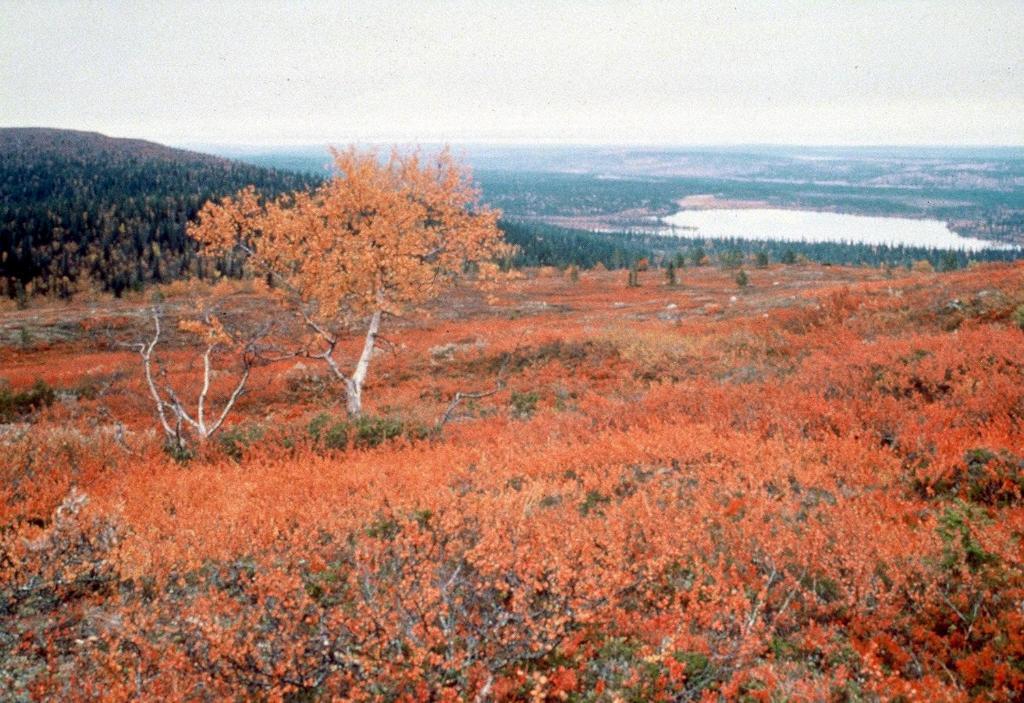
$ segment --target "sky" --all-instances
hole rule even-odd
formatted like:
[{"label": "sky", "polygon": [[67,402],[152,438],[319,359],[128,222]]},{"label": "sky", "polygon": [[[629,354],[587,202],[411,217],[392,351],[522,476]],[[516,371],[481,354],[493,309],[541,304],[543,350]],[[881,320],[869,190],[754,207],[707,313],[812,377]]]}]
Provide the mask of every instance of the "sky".
[{"label": "sky", "polygon": [[0,126],[46,126],[89,130],[178,144],[297,144],[367,142],[706,144],[855,144],[1024,145],[1024,0],[839,0],[667,2],[470,1],[198,2],[49,2],[45,0],[0,0]]}]

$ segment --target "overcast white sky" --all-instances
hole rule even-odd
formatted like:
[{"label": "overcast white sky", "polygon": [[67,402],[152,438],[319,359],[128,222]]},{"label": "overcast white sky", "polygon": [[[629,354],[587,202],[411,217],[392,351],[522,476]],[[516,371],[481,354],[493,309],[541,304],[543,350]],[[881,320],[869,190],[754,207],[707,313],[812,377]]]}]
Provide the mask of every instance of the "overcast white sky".
[{"label": "overcast white sky", "polygon": [[603,143],[717,144],[740,143],[839,144],[1024,144],[1024,0],[841,1],[575,2],[381,2],[75,2],[0,0],[0,126],[56,126],[173,142],[294,143],[361,141],[552,141]]}]

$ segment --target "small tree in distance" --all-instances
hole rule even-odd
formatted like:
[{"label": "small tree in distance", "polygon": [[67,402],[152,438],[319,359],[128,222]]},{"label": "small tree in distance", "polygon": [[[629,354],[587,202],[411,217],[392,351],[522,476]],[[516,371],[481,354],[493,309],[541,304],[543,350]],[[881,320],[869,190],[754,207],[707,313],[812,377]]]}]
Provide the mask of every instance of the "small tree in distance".
[{"label": "small tree in distance", "polygon": [[627,280],[627,287],[640,287],[639,276],[639,267],[635,261],[629,268]]},{"label": "small tree in distance", "polygon": [[[217,255],[241,250],[252,273],[266,276],[275,289],[300,316],[311,336],[304,354],[323,360],[343,385],[349,415],[361,415],[363,388],[383,316],[400,314],[437,296],[448,285],[469,270],[485,280],[498,275],[495,260],[511,252],[496,224],[500,212],[478,206],[478,194],[469,176],[446,149],[430,160],[393,151],[385,162],[373,151],[361,152],[353,148],[333,152],[335,176],[311,192],[295,192],[270,201],[261,200],[253,187],[242,190],[236,196],[206,204],[187,231],[206,252]],[[335,352],[345,331],[365,323],[364,348],[348,372]]]},{"label": "small tree in distance", "polygon": [[675,287],[678,283],[677,271],[675,261],[670,260],[666,267],[666,286]]}]

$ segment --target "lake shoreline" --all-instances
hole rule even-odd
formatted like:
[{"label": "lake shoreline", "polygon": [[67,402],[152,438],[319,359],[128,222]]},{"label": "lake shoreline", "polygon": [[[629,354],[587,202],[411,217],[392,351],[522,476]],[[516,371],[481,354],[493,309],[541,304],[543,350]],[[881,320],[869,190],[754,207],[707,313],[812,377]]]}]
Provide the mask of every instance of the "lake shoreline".
[{"label": "lake shoreline", "polygon": [[968,251],[988,249],[1010,250],[1019,248],[1006,243],[964,236],[952,230],[947,222],[932,218],[923,218],[865,215],[800,208],[773,207],[749,202],[743,206],[721,207],[722,202],[713,196],[689,196],[677,202],[692,206],[661,218],[665,235],[712,239],[740,239],[756,241],[791,241],[795,243],[827,242],[839,244],[851,243],[886,246],[905,246]]}]

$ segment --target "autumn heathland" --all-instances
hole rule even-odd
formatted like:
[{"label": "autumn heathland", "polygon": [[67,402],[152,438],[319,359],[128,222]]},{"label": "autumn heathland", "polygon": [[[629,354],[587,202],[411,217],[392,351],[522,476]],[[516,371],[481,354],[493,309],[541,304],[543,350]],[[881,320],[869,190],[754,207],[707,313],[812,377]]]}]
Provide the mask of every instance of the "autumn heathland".
[{"label": "autumn heathland", "polygon": [[240,257],[246,276],[169,281],[115,299],[98,293],[5,308],[0,329],[0,415],[0,692],[9,700],[363,700],[367,701],[1018,700],[1024,695],[1024,431],[1024,265],[998,262],[949,272],[755,261],[737,268],[685,265],[624,270],[533,268],[497,270],[512,255],[467,176],[451,158],[374,157],[352,151],[336,154],[340,177],[299,195],[262,195],[252,190],[211,200],[189,227],[208,257]]}]

